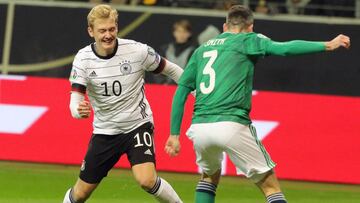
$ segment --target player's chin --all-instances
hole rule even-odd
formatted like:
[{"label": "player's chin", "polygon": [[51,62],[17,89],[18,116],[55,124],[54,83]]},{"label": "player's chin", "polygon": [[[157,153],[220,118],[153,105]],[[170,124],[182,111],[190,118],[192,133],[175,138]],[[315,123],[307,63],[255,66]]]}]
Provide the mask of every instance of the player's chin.
[{"label": "player's chin", "polygon": [[115,47],[115,43],[109,43],[105,42],[107,43],[102,43],[102,46],[104,50],[111,50]]},{"label": "player's chin", "polygon": [[116,41],[114,38],[113,40],[103,41],[102,40],[102,44],[101,42],[103,48],[105,49],[109,49],[114,48],[115,44],[116,46]]}]

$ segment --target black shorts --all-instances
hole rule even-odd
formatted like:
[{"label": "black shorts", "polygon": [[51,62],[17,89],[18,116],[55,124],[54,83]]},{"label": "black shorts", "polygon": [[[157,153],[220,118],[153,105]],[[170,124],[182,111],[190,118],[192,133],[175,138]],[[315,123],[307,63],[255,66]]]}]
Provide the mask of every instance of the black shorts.
[{"label": "black shorts", "polygon": [[82,164],[79,175],[80,179],[88,183],[99,183],[102,179],[102,178],[107,176],[108,172],[118,161],[123,154],[126,153],[131,166],[142,163],[151,162],[156,163],[154,150],[153,131],[153,126],[151,123],[147,123],[130,132],[125,134],[111,135],[93,134],[88,147],[88,150]]}]

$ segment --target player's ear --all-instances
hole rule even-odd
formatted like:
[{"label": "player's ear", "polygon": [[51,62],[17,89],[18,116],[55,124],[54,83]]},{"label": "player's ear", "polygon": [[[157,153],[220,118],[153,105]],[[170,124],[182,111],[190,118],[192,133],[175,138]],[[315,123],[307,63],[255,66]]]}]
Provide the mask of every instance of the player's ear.
[{"label": "player's ear", "polygon": [[253,30],[254,24],[250,24],[252,25],[248,26],[247,31],[249,32],[253,32]]},{"label": "player's ear", "polygon": [[226,23],[224,23],[223,26],[223,32],[227,32],[228,31],[228,27]]},{"label": "player's ear", "polygon": [[115,23],[116,33],[118,33],[119,28],[118,27],[118,23],[117,22]]},{"label": "player's ear", "polygon": [[88,27],[87,31],[88,29],[88,35],[89,33],[90,37],[94,37],[93,30],[89,25]]}]

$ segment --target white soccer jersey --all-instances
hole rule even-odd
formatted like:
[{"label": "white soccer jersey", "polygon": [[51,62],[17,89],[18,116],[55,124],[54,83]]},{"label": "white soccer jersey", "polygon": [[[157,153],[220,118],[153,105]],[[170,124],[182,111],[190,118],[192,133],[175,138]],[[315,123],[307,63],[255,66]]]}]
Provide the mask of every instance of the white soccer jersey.
[{"label": "white soccer jersey", "polygon": [[76,83],[86,86],[89,99],[94,111],[93,134],[103,134],[112,135],[129,132],[147,122],[153,122],[152,112],[145,96],[144,87],[144,79],[145,71],[154,71],[159,65],[161,58],[152,48],[147,45],[131,40],[117,38],[118,46],[113,55],[106,58],[97,55],[92,44],[80,50],[75,57],[70,78],[72,84]]}]

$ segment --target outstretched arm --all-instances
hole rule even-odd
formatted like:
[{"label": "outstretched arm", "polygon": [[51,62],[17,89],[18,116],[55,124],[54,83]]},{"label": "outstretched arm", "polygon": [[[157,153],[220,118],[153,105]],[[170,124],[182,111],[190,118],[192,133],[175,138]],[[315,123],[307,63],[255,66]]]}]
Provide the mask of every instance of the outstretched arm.
[{"label": "outstretched arm", "polygon": [[178,87],[176,91],[173,99],[171,117],[171,134],[168,139],[165,146],[165,152],[169,154],[171,156],[177,156],[180,150],[180,145],[179,138],[181,125],[184,111],[184,106],[188,95],[191,91],[191,89],[187,87],[180,85],[178,85]]},{"label": "outstretched arm", "polygon": [[324,42],[307,41],[301,40],[296,40],[285,42],[277,42],[273,41],[267,46],[266,50],[266,54],[271,55],[277,55],[284,56],[297,55],[314,53],[326,51],[332,51],[337,49],[340,47],[350,48],[350,38],[344,35],[338,35],[338,36],[330,41]]}]

